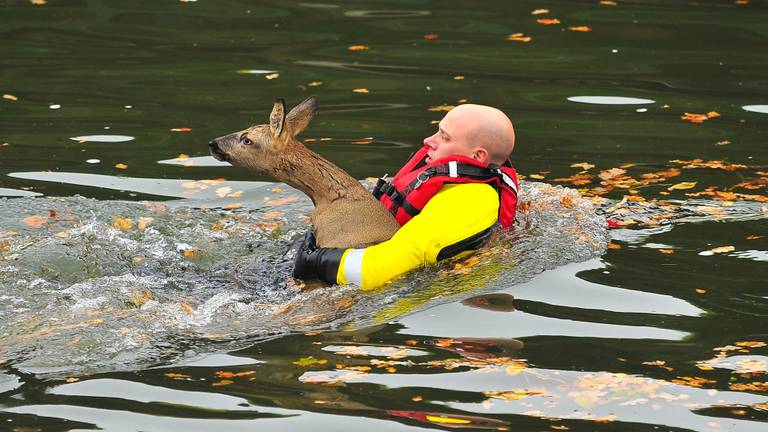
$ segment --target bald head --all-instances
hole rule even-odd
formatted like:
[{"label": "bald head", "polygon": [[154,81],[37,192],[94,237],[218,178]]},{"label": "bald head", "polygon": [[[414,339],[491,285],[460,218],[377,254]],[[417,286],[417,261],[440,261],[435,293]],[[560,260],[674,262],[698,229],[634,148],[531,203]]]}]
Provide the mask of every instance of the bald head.
[{"label": "bald head", "polygon": [[511,121],[502,111],[488,106],[472,104],[463,104],[454,108],[441,120],[438,132],[434,135],[424,140],[424,144],[430,147],[429,157],[433,160],[453,154],[461,154],[474,158],[479,161],[485,163],[503,164],[512,152],[515,142],[515,132]]}]

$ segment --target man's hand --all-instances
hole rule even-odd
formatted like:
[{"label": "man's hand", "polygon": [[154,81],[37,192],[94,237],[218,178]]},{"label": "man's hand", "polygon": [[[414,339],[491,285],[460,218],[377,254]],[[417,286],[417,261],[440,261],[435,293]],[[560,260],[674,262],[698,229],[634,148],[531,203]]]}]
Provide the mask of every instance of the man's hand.
[{"label": "man's hand", "polygon": [[290,248],[289,253],[295,251],[295,258],[292,276],[297,279],[306,280],[319,279],[331,284],[337,283],[337,275],[342,256],[345,250],[336,248],[321,248],[317,247],[315,238],[312,231],[308,231],[301,239],[296,241]]}]

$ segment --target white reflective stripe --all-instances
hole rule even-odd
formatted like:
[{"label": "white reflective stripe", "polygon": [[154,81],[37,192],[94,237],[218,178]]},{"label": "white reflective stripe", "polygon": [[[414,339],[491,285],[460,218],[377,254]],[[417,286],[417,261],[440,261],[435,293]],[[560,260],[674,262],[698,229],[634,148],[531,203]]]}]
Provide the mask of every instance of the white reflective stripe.
[{"label": "white reflective stripe", "polygon": [[344,275],[348,284],[351,284],[362,288],[362,272],[363,256],[365,249],[352,249],[346,254],[344,265]]},{"label": "white reflective stripe", "polygon": [[517,195],[518,191],[517,187],[515,184],[509,176],[502,172],[501,173],[502,179],[506,185],[507,184]]},{"label": "white reflective stripe", "polygon": [[453,178],[458,177],[457,162],[455,161],[449,161],[448,165],[449,167],[449,177]]}]

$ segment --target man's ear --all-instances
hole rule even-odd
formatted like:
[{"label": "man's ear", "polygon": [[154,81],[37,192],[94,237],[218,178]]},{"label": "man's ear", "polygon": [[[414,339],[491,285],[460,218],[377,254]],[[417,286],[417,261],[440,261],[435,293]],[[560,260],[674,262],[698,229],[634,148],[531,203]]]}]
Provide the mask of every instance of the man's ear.
[{"label": "man's ear", "polygon": [[481,163],[486,164],[488,163],[488,160],[489,154],[487,150],[481,147],[477,147],[474,151],[472,155],[472,158],[477,161]]},{"label": "man's ear", "polygon": [[274,138],[278,138],[281,134],[283,130],[286,121],[285,108],[285,103],[283,99],[277,99],[274,103],[272,111],[269,118],[269,122],[270,130]]},{"label": "man's ear", "polygon": [[290,133],[295,136],[302,132],[309,124],[316,112],[319,104],[317,96],[311,96],[293,108],[287,115],[286,120]]}]

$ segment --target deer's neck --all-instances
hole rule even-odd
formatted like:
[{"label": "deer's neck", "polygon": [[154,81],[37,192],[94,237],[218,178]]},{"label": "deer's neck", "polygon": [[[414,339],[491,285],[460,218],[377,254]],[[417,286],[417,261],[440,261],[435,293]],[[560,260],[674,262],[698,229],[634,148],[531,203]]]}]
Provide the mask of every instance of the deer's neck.
[{"label": "deer's neck", "polygon": [[340,199],[353,199],[363,193],[368,193],[360,184],[360,183],[336,165],[301,145],[284,154],[273,174],[275,178],[300,190],[309,196],[317,208],[326,205]]}]

